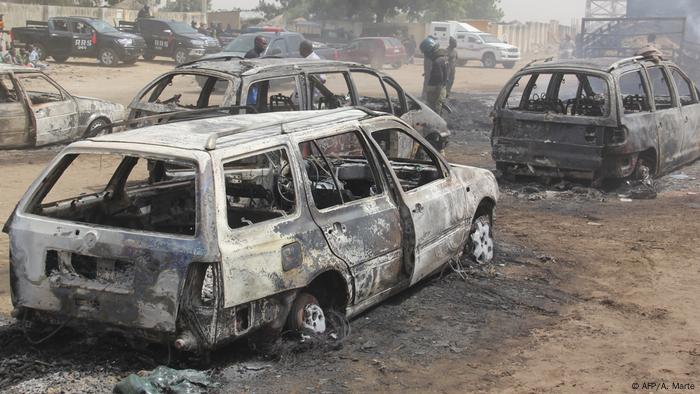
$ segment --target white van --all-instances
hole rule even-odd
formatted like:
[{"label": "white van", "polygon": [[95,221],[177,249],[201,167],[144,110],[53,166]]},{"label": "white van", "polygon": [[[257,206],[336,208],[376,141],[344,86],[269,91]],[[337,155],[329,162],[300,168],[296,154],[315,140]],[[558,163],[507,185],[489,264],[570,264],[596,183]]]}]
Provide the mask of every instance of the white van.
[{"label": "white van", "polygon": [[439,41],[441,48],[447,48],[450,37],[456,37],[458,45],[457,49],[459,64],[463,66],[469,61],[477,60],[482,62],[484,67],[492,68],[501,63],[505,68],[513,68],[520,59],[520,51],[518,47],[505,43],[492,34],[485,33],[466,23],[454,21],[449,21],[445,22],[431,22],[428,33]]}]

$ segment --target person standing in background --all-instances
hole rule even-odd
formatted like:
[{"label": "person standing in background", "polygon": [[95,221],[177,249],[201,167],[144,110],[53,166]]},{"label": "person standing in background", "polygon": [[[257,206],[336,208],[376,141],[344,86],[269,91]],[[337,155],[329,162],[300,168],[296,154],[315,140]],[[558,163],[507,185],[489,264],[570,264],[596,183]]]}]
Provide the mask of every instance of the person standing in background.
[{"label": "person standing in background", "polygon": [[448,74],[446,88],[446,97],[450,97],[451,91],[455,80],[456,74],[456,68],[458,59],[457,46],[457,41],[454,37],[450,37],[447,51],[448,69]]},{"label": "person standing in background", "polygon": [[446,89],[448,74],[448,70],[447,51],[439,48],[439,43],[433,37],[429,36],[420,44],[420,49],[424,56],[424,69],[426,72],[424,75],[424,90],[426,102],[430,108],[438,114],[442,116],[442,110],[446,95]]}]

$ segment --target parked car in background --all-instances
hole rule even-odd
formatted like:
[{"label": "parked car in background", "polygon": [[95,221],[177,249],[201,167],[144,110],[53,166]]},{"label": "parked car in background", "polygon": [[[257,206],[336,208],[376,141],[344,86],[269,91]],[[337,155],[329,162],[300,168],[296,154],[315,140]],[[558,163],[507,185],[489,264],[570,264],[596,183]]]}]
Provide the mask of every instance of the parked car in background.
[{"label": "parked car in background", "polygon": [[512,174],[585,179],[598,183],[605,179],[644,178],[646,173],[657,176],[700,158],[700,103],[696,86],[678,66],[672,62],[636,57],[622,60],[600,59],[541,61],[527,66],[515,75],[504,88],[495,105],[492,139],[493,157],[501,171]]},{"label": "parked car in background", "polygon": [[122,105],[93,98],[74,96],[69,93],[48,76],[36,69],[17,66],[0,65],[0,149],[34,147],[71,141],[96,135],[104,130],[99,129],[112,123],[124,120],[126,110]]},{"label": "parked car in background", "polygon": [[194,60],[209,54],[221,52],[221,46],[215,38],[200,33],[185,22],[164,19],[150,18],[141,18],[134,22],[119,21],[120,30],[137,34],[143,37],[148,47],[143,53],[144,60],[152,60],[157,56],[171,57],[179,64]]},{"label": "parked car in background", "polygon": [[340,57],[341,60],[367,64],[377,69],[381,69],[384,65],[388,64],[397,70],[405,63],[406,57],[406,51],[400,40],[392,37],[365,37],[354,40],[347,46],[341,50]]},{"label": "parked car in background", "polygon": [[202,353],[257,332],[272,337],[284,331],[321,334],[330,332],[329,311],[351,318],[442,269],[451,260],[466,256],[484,264],[493,258],[493,220],[499,192],[495,177],[488,170],[451,164],[407,124],[397,118],[363,109],[348,108],[331,111],[230,116],[153,126],[76,142],[60,153],[27,191],[3,229],[10,237],[10,283],[13,316],[29,321],[120,332],[173,346],[178,350]]},{"label": "parked car in background", "polygon": [[258,59],[236,60],[224,57],[216,59],[205,59],[179,67],[160,76],[145,86],[129,105],[131,120],[148,116],[165,114],[177,111],[237,106],[248,106],[253,111],[260,113],[333,109],[350,106],[363,106],[376,111],[392,114],[403,119],[418,131],[440,150],[447,144],[449,133],[445,120],[420,101],[406,92],[394,79],[373,69],[354,63],[292,59]]},{"label": "parked car in background", "polygon": [[52,17],[47,22],[27,21],[27,27],[16,27],[11,30],[11,38],[13,46],[17,47],[34,46],[42,60],[49,56],[59,63],[66,62],[70,57],[87,58],[95,58],[102,64],[106,66],[115,66],[122,62],[128,64],[134,63],[146,48],[145,40],[136,35],[119,31],[101,19],[97,19],[85,17]]},{"label": "parked car in background", "polygon": [[[253,49],[255,37],[262,36],[266,38],[268,42],[268,47],[261,57],[272,57],[295,58],[301,57],[299,50],[300,43],[306,39],[301,33],[283,31],[279,32],[270,32],[262,31],[260,32],[242,34],[225,46],[220,54],[208,56],[210,58],[224,56],[243,58],[248,51]],[[324,45],[314,43],[314,49],[317,55],[323,59],[334,60],[338,60],[338,50]]]},{"label": "parked car in background", "polygon": [[454,37],[457,41],[457,49],[458,61],[460,65],[464,66],[470,61],[478,61],[482,63],[484,67],[493,68],[498,64],[502,64],[504,68],[512,69],[520,59],[520,51],[518,47],[505,43],[497,37],[491,34],[483,32],[472,26],[466,23],[454,21],[446,22],[432,22],[430,25],[430,34],[437,39],[443,49],[448,47],[450,37]]}]

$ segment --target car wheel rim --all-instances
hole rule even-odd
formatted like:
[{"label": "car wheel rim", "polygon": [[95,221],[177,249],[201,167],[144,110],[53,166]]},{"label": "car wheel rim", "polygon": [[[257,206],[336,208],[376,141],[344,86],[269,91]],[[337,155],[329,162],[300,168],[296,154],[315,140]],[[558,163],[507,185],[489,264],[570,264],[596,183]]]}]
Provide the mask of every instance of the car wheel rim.
[{"label": "car wheel rim", "polygon": [[88,131],[88,135],[91,137],[95,137],[100,135],[105,134],[106,130],[104,129],[103,129],[98,132],[96,132],[96,130],[106,125],[106,122],[102,121],[95,121],[97,122],[93,122]]},{"label": "car wheel rim", "polygon": [[489,224],[479,220],[475,224],[474,230],[471,235],[472,251],[472,257],[479,263],[486,263],[491,261],[493,257],[493,246],[494,244]]},{"label": "car wheel rim", "polygon": [[184,52],[182,51],[178,51],[176,55],[176,61],[180,64],[184,63],[186,61],[186,57]]},{"label": "car wheel rim", "polygon": [[324,312],[320,306],[315,304],[309,304],[304,307],[303,311],[302,324],[303,328],[316,334],[323,334],[326,330],[326,324]]},{"label": "car wheel rim", "polygon": [[101,60],[103,64],[109,65],[113,64],[114,58],[114,57],[111,52],[107,51],[106,51],[102,53]]}]

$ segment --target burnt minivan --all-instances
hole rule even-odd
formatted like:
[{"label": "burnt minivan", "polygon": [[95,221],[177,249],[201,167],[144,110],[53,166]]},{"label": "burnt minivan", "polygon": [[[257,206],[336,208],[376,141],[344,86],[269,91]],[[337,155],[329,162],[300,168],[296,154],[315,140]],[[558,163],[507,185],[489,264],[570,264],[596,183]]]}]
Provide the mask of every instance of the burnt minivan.
[{"label": "burnt minivan", "polygon": [[630,177],[639,177],[648,172],[655,177],[700,158],[700,106],[695,83],[673,62],[640,56],[616,61],[610,59],[548,60],[531,63],[516,74],[503,89],[495,104],[492,137],[493,156],[499,170],[504,174],[583,179],[598,183],[605,179],[622,179]]}]

